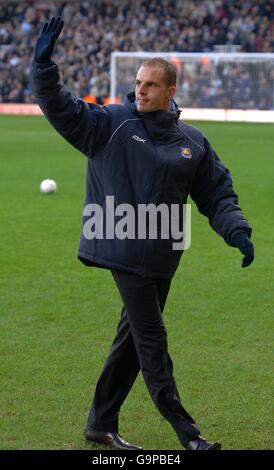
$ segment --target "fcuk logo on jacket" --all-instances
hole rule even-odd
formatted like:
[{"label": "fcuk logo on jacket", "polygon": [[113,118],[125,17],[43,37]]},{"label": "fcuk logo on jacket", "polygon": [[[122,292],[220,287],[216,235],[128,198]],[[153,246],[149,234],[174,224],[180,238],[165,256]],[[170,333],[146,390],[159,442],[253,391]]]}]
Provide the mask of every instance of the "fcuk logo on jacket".
[{"label": "fcuk logo on jacket", "polygon": [[133,139],[139,142],[142,142],[143,144],[147,141],[144,139],[143,139],[136,135],[133,135],[132,138]]},{"label": "fcuk logo on jacket", "polygon": [[190,148],[186,147],[181,147],[181,155],[185,158],[190,159],[192,156]]}]

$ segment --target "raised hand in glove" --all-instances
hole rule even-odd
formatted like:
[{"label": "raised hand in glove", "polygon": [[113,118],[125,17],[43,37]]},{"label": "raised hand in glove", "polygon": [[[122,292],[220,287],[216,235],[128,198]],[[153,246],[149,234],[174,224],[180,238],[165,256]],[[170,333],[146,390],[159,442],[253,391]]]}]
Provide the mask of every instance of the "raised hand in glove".
[{"label": "raised hand in glove", "polygon": [[35,48],[34,57],[34,61],[40,63],[45,63],[50,62],[54,49],[55,44],[60,34],[64,24],[64,22],[60,17],[56,17],[58,18],[53,17],[50,21],[50,23],[46,22],[43,27],[42,31],[39,37]]},{"label": "raised hand in glove", "polygon": [[241,266],[243,267],[247,267],[248,266],[253,262],[254,258],[254,246],[247,234],[244,232],[240,232],[234,237],[233,242],[235,245],[241,252],[244,256]]}]

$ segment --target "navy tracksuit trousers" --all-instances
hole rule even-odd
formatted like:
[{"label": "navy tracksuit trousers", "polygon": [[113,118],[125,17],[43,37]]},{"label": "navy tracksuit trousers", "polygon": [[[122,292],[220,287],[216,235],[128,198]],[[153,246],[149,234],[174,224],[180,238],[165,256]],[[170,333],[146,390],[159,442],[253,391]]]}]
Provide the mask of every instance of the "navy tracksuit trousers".
[{"label": "navy tracksuit trousers", "polygon": [[162,315],[172,279],[150,278],[114,269],[112,273],[124,304],[116,335],[109,354],[97,384],[94,398],[89,415],[87,427],[106,432],[118,432],[118,416],[120,408],[127,396],[140,370],[141,370],[148,390],[154,403],[160,412],[173,427],[183,445],[198,436],[200,431],[192,418],[182,406],[180,398],[173,375],[173,364],[168,352],[167,335]]}]

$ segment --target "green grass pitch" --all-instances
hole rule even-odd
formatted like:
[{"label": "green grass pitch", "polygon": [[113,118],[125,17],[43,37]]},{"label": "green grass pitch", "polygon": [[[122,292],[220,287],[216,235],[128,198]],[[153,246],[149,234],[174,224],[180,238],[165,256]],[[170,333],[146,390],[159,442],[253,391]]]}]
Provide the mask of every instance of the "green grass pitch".
[{"label": "green grass pitch", "polygon": [[[95,385],[115,333],[120,314],[121,302],[108,270],[84,267],[76,258],[81,225],[85,180],[85,158],[62,139],[42,117],[24,117],[0,116],[0,123],[0,312],[1,381],[0,444],[2,449],[93,449],[84,445],[83,432]],[[274,255],[273,232],[274,182],[273,124],[239,124],[197,122],[193,124],[203,131],[232,173],[235,187],[240,196],[240,204],[252,226],[256,257],[253,265],[245,269],[240,267],[242,257],[238,250],[228,247],[193,206],[192,213],[192,246],[184,255],[173,282],[164,314],[169,337],[169,350],[174,362],[174,373],[183,403],[200,425],[204,437],[221,440],[224,449],[270,449],[273,444],[271,424],[271,357],[271,324],[274,308],[273,275]],[[140,376],[120,412],[120,432],[126,439],[149,449],[181,449],[180,443],[172,429],[155,408]],[[58,186],[57,194],[49,196],[39,194],[39,183],[46,178],[56,179]]]}]

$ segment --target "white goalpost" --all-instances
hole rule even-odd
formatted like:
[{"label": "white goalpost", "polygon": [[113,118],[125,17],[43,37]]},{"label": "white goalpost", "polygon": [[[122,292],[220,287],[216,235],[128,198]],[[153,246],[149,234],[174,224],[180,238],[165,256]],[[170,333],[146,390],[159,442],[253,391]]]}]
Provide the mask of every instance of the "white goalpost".
[{"label": "white goalpost", "polygon": [[136,72],[141,63],[146,59],[156,57],[162,57],[175,65],[178,76],[176,99],[177,104],[182,108],[181,119],[235,121],[260,122],[274,122],[274,53],[257,53],[213,52],[209,53],[145,52],[113,52],[111,56],[111,97],[120,98],[123,103],[127,93],[133,90]]}]

